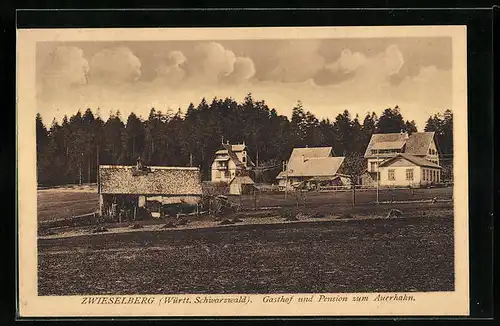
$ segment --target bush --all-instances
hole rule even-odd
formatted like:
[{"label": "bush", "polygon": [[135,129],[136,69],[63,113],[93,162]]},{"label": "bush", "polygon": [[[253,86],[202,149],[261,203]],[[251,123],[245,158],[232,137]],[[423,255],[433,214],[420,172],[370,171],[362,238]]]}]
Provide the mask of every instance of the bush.
[{"label": "bush", "polygon": [[187,219],[183,218],[182,218],[178,220],[177,225],[179,226],[183,226],[188,224],[190,222]]}]

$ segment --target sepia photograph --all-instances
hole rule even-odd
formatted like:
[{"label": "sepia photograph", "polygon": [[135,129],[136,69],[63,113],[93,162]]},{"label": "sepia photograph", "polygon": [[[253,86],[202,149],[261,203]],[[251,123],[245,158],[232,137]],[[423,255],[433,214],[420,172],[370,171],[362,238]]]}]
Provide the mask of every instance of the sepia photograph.
[{"label": "sepia photograph", "polygon": [[30,80],[24,79],[32,106],[26,111],[19,110],[29,129],[29,163],[34,215],[20,218],[31,225],[22,237],[30,238],[31,272],[30,290],[37,298],[77,298],[77,306],[128,305],[168,304],[187,305],[174,313],[182,315],[201,306],[219,304],[267,305],[278,314],[286,304],[319,305],[319,314],[336,314],[343,301],[369,301],[373,308],[391,302],[396,313],[402,304],[424,304],[431,311],[432,302],[417,295],[448,293],[462,293],[454,308],[468,310],[467,275],[466,247],[467,231],[467,190],[459,187],[467,182],[466,131],[465,54],[465,29],[447,26],[442,28],[410,27],[365,28],[197,29],[184,30],[158,29],[149,35],[138,29],[79,31],[48,31],[18,53],[29,53]]}]

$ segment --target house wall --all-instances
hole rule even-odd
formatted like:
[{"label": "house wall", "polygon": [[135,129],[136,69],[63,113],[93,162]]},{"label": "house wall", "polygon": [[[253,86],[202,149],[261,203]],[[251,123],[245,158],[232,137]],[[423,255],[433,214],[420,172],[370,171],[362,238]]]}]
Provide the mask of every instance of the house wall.
[{"label": "house wall", "polygon": [[[396,161],[387,166],[380,167],[380,186],[419,186],[421,183],[422,169],[421,167],[410,162],[405,160],[396,160]],[[413,171],[413,180],[407,180],[407,170]],[[394,176],[394,181],[389,176],[389,172],[392,171]]]},{"label": "house wall", "polygon": [[229,182],[236,174],[237,168],[235,164],[232,160],[228,160],[228,169],[226,170],[218,169],[217,166],[217,162],[214,160],[212,164],[211,178],[212,182]]},{"label": "house wall", "polygon": [[[382,157],[382,155],[379,159],[375,158],[369,158],[367,161],[367,171],[370,172],[377,172],[377,162],[379,163],[383,161],[389,157]],[[373,163],[375,164],[372,164]],[[376,166],[373,166],[374,165]]]},{"label": "house wall", "polygon": [[246,168],[247,164],[247,154],[245,150],[244,151],[234,152],[239,160],[243,163]]},{"label": "house wall", "polygon": [[422,173],[421,180],[422,178],[421,184],[441,183],[441,171],[440,169],[425,167],[423,168],[422,169]]},{"label": "house wall", "polygon": [[439,160],[439,154],[438,154],[436,145],[434,141],[432,141],[427,152],[427,154],[426,159],[440,165]]}]

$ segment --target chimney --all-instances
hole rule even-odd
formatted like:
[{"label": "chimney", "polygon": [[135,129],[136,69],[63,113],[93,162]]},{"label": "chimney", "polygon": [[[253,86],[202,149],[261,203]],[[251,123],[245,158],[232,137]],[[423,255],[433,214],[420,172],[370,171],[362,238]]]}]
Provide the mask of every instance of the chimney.
[{"label": "chimney", "polygon": [[229,145],[229,140],[228,141],[227,139],[226,144]]}]

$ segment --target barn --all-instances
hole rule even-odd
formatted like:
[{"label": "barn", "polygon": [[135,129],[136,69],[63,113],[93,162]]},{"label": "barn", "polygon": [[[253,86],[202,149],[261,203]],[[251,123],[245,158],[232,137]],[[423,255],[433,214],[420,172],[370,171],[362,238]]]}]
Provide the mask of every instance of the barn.
[{"label": "barn", "polygon": [[198,167],[180,167],[152,166],[145,168],[140,164],[136,166],[110,165],[103,165],[99,166],[98,190],[99,194],[99,212],[101,216],[109,216],[120,220],[127,219],[134,220],[140,218],[144,218],[144,214],[153,217],[167,216],[170,211],[195,210],[200,202],[202,195],[201,175]]}]

